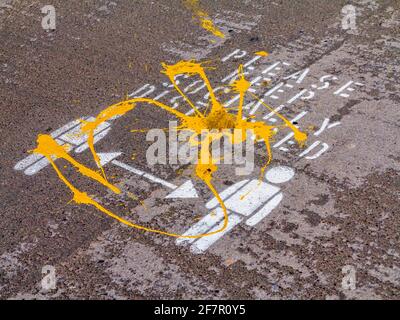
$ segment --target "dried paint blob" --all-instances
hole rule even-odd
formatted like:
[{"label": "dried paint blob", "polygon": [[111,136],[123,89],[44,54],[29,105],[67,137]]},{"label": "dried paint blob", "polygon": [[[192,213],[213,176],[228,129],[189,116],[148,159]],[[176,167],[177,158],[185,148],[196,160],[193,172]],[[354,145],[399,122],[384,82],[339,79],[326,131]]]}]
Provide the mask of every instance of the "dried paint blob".
[{"label": "dried paint blob", "polygon": [[266,174],[265,177],[269,182],[278,184],[286,182],[292,179],[295,173],[293,168],[292,168],[285,166],[280,166],[269,169]]}]

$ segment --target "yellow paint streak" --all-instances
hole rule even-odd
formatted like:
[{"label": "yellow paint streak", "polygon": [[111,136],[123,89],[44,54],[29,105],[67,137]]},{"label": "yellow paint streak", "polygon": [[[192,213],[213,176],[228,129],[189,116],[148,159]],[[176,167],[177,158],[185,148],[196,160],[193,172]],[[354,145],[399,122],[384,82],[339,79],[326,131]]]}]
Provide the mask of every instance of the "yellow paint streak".
[{"label": "yellow paint streak", "polygon": [[259,52],[255,52],[255,56],[256,55],[260,56],[265,57],[269,55],[268,52],[264,51],[257,51]]},{"label": "yellow paint streak", "polygon": [[225,36],[215,25],[206,12],[200,7],[199,0],[184,0],[184,4],[185,4],[187,8],[193,12],[195,18],[199,20],[201,27],[206,30],[213,34],[215,36],[222,38],[226,37]]},{"label": "yellow paint streak", "polygon": [[54,163],[53,157],[65,159],[67,161],[77,168],[80,173],[85,176],[97,181],[114,192],[118,194],[121,192],[118,188],[111,184],[101,175],[95,171],[81,164],[72,157],[67,153],[68,149],[64,147],[59,145],[50,135],[39,135],[37,141],[38,144],[36,149],[32,152],[41,154],[47,158],[51,162],[49,163]]},{"label": "yellow paint streak", "polygon": [[[104,110],[92,121],[84,121],[81,130],[88,137],[87,142],[96,164],[101,169],[102,175],[84,166],[71,157],[63,147],[58,145],[56,141],[49,135],[38,135],[38,145],[34,152],[44,155],[49,161],[61,180],[73,193],[73,201],[79,204],[91,205],[107,215],[130,227],[146,231],[175,237],[192,238],[198,238],[222,232],[228,226],[228,214],[224,203],[212,182],[214,173],[219,169],[215,163],[217,159],[212,159],[211,148],[212,142],[221,138],[226,135],[232,144],[239,144],[246,140],[247,134],[252,133],[257,140],[264,141],[268,158],[261,170],[261,177],[272,158],[270,139],[275,134],[273,126],[269,126],[263,122],[251,122],[249,118],[243,118],[243,111],[244,97],[250,87],[250,82],[245,79],[242,65],[238,67],[239,77],[232,85],[233,92],[239,93],[239,103],[236,115],[231,113],[218,101],[208,78],[202,65],[193,61],[181,61],[173,65],[162,64],[165,73],[175,88],[196,113],[192,116],[188,116],[158,101],[147,98],[140,98],[128,99],[110,106]],[[183,235],[150,228],[136,224],[125,219],[105,208],[86,193],[79,190],[68,181],[55,164],[53,158],[63,158],[72,164],[84,175],[102,184],[117,194],[121,192],[118,188],[108,182],[106,176],[94,147],[94,132],[99,125],[116,116],[122,116],[133,110],[140,103],[145,103],[164,110],[178,118],[180,122],[175,130],[186,130],[193,133],[188,142],[195,145],[201,145],[200,153],[195,170],[196,176],[204,182],[218,201],[224,213],[224,222],[221,228],[213,232],[195,235]],[[209,92],[210,106],[205,112],[201,113],[178,86],[174,78],[180,74],[197,75],[203,80]],[[291,122],[264,103],[263,104],[266,108],[274,112],[294,133],[294,137],[300,145],[304,144],[307,135],[296,128]],[[198,139],[204,132],[208,133],[203,140]],[[252,94],[257,100],[261,100]]]}]

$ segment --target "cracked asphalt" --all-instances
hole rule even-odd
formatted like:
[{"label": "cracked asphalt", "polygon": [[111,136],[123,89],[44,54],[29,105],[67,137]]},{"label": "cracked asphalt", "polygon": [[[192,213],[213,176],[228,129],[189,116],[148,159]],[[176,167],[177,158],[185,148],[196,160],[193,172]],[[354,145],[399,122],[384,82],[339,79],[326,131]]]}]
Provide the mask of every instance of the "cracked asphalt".
[{"label": "cracked asphalt", "polygon": [[[193,14],[180,0],[126,0],[50,1],[56,10],[56,30],[46,32],[42,27],[42,7],[50,3],[41,1],[0,0],[0,88],[1,180],[0,203],[0,298],[5,299],[400,299],[400,127],[400,82],[400,2],[396,0],[303,0],[253,0],[201,0],[200,4],[225,35],[224,39],[216,38],[200,27]],[[207,63],[206,72],[214,87],[228,83],[224,78],[254,58],[257,51],[268,51],[268,57],[260,57],[245,68],[247,78],[270,77],[254,86],[255,93],[275,108],[285,104],[280,112],[310,134],[307,146],[302,149],[288,139],[278,144],[289,132],[287,128],[280,129],[273,143],[272,167],[283,165],[294,169],[295,177],[280,187],[284,198],[269,215],[252,228],[242,222],[201,254],[195,254],[186,246],[178,246],[173,238],[128,228],[91,207],[71,203],[72,195],[49,165],[31,176],[14,167],[35,147],[38,134],[50,133],[70,122],[85,116],[96,116],[100,111],[147,84],[156,88],[148,97],[154,97],[166,88],[167,78],[161,72],[161,62],[175,63],[183,59],[194,59]],[[117,159],[178,186],[191,178],[200,197],[193,199],[165,199],[172,190],[111,164],[105,166],[107,177],[124,191],[119,196],[82,177],[62,159],[56,161],[71,181],[123,216],[146,226],[182,233],[208,213],[205,205],[213,196],[193,175],[193,165],[147,165],[145,154],[149,144],[144,133],[131,133],[132,129],[166,127],[171,115],[150,106],[140,105],[133,113],[112,121],[108,134],[95,145],[98,152],[123,152]],[[255,167],[249,176],[237,176],[233,166],[223,165],[215,175],[215,187],[221,191],[244,179],[257,179],[265,158],[265,150],[259,143],[256,148]],[[342,29],[343,7],[349,3],[356,9],[356,30]],[[47,265],[55,267],[56,287],[50,291],[42,288],[42,268]],[[90,153],[86,151],[72,154],[83,163],[93,165]],[[265,118],[265,109],[259,109],[254,116],[269,123],[278,120]],[[352,286],[346,286],[349,269],[353,271]],[[205,92],[192,94],[193,101],[200,101]],[[177,109],[188,112],[188,107],[180,100]],[[219,97],[228,101],[233,95],[222,93]],[[262,73],[278,61],[280,67]],[[281,83],[280,91],[266,93]],[[172,96],[160,99],[167,103]]]}]

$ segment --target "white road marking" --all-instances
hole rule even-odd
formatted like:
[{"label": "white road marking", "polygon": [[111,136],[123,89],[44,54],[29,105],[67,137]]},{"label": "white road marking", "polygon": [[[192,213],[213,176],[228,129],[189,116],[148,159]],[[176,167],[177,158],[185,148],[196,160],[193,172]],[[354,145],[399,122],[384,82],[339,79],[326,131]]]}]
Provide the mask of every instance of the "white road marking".
[{"label": "white road marking", "polygon": [[[57,129],[49,135],[52,137],[55,138],[73,128],[77,126],[81,123],[81,120],[79,119],[75,119],[77,120],[72,121],[58,129]],[[85,119],[85,117],[82,117],[82,119]]]},{"label": "white road marking", "polygon": [[[250,181],[248,180],[244,180],[234,184],[223,191],[220,194],[221,199],[224,200],[226,199],[237,191],[244,185],[248,182]],[[209,209],[211,209],[215,207],[220,204],[219,203],[218,200],[214,197],[206,204],[206,208]]]},{"label": "white road marking", "polygon": [[[94,144],[95,144],[100,140],[104,138],[109,132],[111,129],[109,126],[108,128],[102,131],[96,135],[94,137]],[[75,149],[75,153],[81,153],[89,148],[89,147],[88,143],[85,143]]]},{"label": "white road marking", "polygon": [[[215,234],[208,236],[203,237],[198,240],[191,245],[190,249],[192,253],[199,254],[203,253],[205,251],[213,244],[227,233],[230,231],[238,224],[242,221],[242,218],[238,215],[234,214],[230,214],[228,217],[228,224],[225,230]],[[224,221],[222,221],[216,226],[210,230],[210,232],[217,231],[217,230],[222,228]]]},{"label": "white road marking", "polygon": [[[41,159],[33,164],[33,165],[28,167],[24,172],[27,175],[33,175],[45,167],[49,164],[49,162],[46,157],[41,157]],[[55,160],[55,158],[52,159]]]},{"label": "white road marking", "polygon": [[[329,145],[325,143],[322,143],[322,147],[318,152],[311,156],[307,156],[304,158],[311,160],[318,158],[318,157],[329,149]],[[300,154],[299,157],[302,157],[307,154],[312,150],[318,146],[321,142],[322,141],[316,141],[309,147]]]},{"label": "white road marking", "polygon": [[173,190],[178,188],[179,187],[166,181],[153,175],[140,170],[121,162],[117,160],[112,160],[111,163],[124,169],[130,172],[148,179],[154,182],[165,186]]},{"label": "white road marking", "polygon": [[[281,189],[270,184],[256,180],[252,180],[243,188],[242,188],[228,199],[224,201],[226,208],[242,215],[247,216],[251,214],[257,210],[265,201],[269,199]],[[246,196],[243,198],[241,197]]]},{"label": "white road marking", "polygon": [[[224,215],[222,208],[217,208],[212,212],[208,214],[190,228],[183,234],[184,236],[193,235],[198,235],[207,233],[208,230],[214,226],[223,219]],[[176,244],[179,245],[183,245],[194,242],[197,238],[177,238],[176,240]]]},{"label": "white road marking", "polygon": [[26,168],[28,166],[43,158],[43,156],[35,153],[28,156],[22,160],[17,163],[14,167],[15,170],[22,170]]},{"label": "white road marking", "polygon": [[113,160],[122,154],[121,152],[109,152],[107,153],[97,153],[97,154],[100,159],[100,164],[101,166],[105,166],[105,165]]},{"label": "white road marking", "polygon": [[[254,226],[271,213],[273,209],[277,207],[284,197],[280,187],[262,181],[256,180],[245,180],[241,181],[229,187],[220,194],[228,211],[228,226],[225,230],[215,235],[207,236],[197,239],[190,239],[180,238],[176,240],[177,245],[182,244],[193,243],[190,250],[194,253],[201,253],[207,250],[211,245],[228,232],[243,219],[250,217],[246,222],[247,225]],[[206,233],[210,233],[223,227],[223,210],[219,205],[212,214],[210,213],[189,229],[184,235],[197,235]],[[295,174],[294,168],[283,166],[277,166],[268,170],[265,176],[266,180],[278,184],[285,183],[292,179]],[[219,204],[215,197],[206,204],[207,209],[211,209]],[[210,230],[211,225],[215,226]]]},{"label": "white road marking", "polygon": [[[14,167],[15,170],[23,170],[43,158],[45,157],[39,154],[32,154],[17,163]],[[77,126],[80,124],[80,120],[78,119],[68,123],[60,128],[57,129],[50,134],[51,137],[56,138],[60,135]],[[31,175],[35,173],[41,169],[39,169],[35,172],[34,173],[34,169],[28,171],[32,173],[29,175]],[[37,166],[38,169],[41,166]],[[59,140],[57,142],[60,144]]]},{"label": "white road marking", "polygon": [[[280,105],[276,108],[275,108],[273,112],[271,110],[271,112],[262,118],[265,120],[266,120],[275,115],[285,107],[285,105]],[[256,105],[250,112],[250,115],[252,115],[256,112],[259,107],[259,106]]]},{"label": "white road marking", "polygon": [[[45,167],[49,164],[49,162],[45,156],[39,155],[40,159],[40,160],[36,162],[32,165],[25,169],[24,173],[27,175],[33,175]],[[65,145],[65,143],[57,139],[56,138],[56,142],[60,145]],[[66,145],[69,146],[68,151],[72,150],[71,149],[70,145]],[[52,159],[54,160],[58,159],[57,158],[53,156]]]},{"label": "white road marking", "polygon": [[250,226],[254,226],[258,223],[268,215],[269,215],[272,210],[278,205],[283,198],[283,194],[280,192],[267,202],[263,208],[261,209],[255,214],[248,219],[247,218],[246,224]]},{"label": "white road marking", "polygon": [[192,181],[190,180],[186,181],[186,182],[176,189],[171,193],[164,198],[198,198],[198,195],[196,189],[195,189]]},{"label": "white road marking", "polygon": [[291,132],[289,133],[283,138],[279,141],[273,145],[273,148],[276,148],[280,146],[290,139],[295,135],[293,134],[295,133]]},{"label": "white road marking", "polygon": [[[59,138],[68,143],[75,145],[80,145],[84,143],[88,140],[88,138],[87,134],[83,134],[81,130],[81,126],[78,126],[60,136]],[[94,131],[94,135],[95,135],[102,131],[111,125],[107,122],[102,122]],[[87,120],[90,121],[94,120],[96,119],[92,117]]]},{"label": "white road marking", "polygon": [[[93,117],[81,117],[83,118],[72,121],[51,133],[50,136],[56,140],[59,145],[63,145],[67,144],[69,147],[68,152],[72,151],[75,146],[79,146],[75,150],[76,153],[80,153],[89,148],[88,144],[84,143],[87,139],[87,135],[81,133],[82,120],[92,121],[96,118]],[[24,170],[25,175],[34,175],[47,166],[49,162],[43,155],[37,154],[32,154],[17,163],[14,167],[15,170]],[[104,122],[94,131],[94,143],[96,143],[107,135],[110,130],[110,123]],[[53,157],[54,161],[57,157]]]},{"label": "white road marking", "polygon": [[265,176],[265,177],[269,182],[277,184],[283,183],[292,179],[295,174],[294,170],[290,167],[284,166],[281,166],[273,168],[275,170],[268,170]]},{"label": "white road marking", "polygon": [[137,175],[141,176],[145,173],[144,172],[131,166],[129,166],[119,161],[115,160],[113,160],[112,163],[120,167]]}]

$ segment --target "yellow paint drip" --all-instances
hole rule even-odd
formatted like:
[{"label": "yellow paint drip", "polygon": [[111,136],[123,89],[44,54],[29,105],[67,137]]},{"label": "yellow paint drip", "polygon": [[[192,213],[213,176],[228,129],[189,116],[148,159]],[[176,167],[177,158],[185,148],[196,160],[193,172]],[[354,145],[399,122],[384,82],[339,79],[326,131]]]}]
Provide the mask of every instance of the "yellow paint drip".
[{"label": "yellow paint drip", "polygon": [[200,7],[199,0],[184,0],[184,3],[188,9],[192,11],[196,19],[198,19],[202,28],[208,31],[214,35],[215,36],[222,38],[226,37],[225,36],[215,25],[207,13]]},{"label": "yellow paint drip", "polygon": [[[232,85],[232,90],[240,95],[239,103],[236,115],[229,112],[217,99],[203,66],[195,61],[181,61],[173,65],[162,64],[164,73],[168,77],[175,88],[196,113],[190,117],[158,101],[147,98],[140,98],[128,99],[110,106],[104,110],[92,121],[84,121],[81,129],[82,133],[87,134],[87,142],[95,162],[101,170],[101,174],[79,163],[67,153],[67,149],[61,146],[49,135],[39,135],[37,140],[38,146],[33,152],[44,155],[49,161],[61,180],[73,192],[73,201],[79,204],[91,205],[107,215],[130,227],[146,231],[175,237],[190,238],[198,238],[222,232],[228,226],[228,214],[224,203],[212,182],[214,173],[219,169],[215,163],[217,159],[213,159],[210,149],[213,141],[220,139],[227,135],[232,144],[239,144],[246,140],[248,132],[254,135],[257,140],[263,140],[268,158],[261,170],[261,177],[272,158],[270,140],[274,133],[274,126],[270,126],[261,121],[251,122],[249,118],[243,118],[243,111],[244,97],[250,87],[250,82],[244,78],[243,66],[238,67],[239,77]],[[86,193],[81,191],[72,185],[61,172],[54,162],[54,158],[63,158],[77,168],[81,174],[100,183],[117,194],[121,192],[118,188],[108,182],[106,176],[94,147],[94,133],[97,127],[106,121],[116,116],[122,116],[133,110],[140,103],[145,103],[161,109],[175,116],[180,122],[175,130],[186,130],[193,133],[189,141],[192,145],[201,145],[199,158],[195,170],[196,176],[204,182],[218,201],[224,213],[224,222],[220,229],[207,233],[195,235],[183,235],[150,228],[136,224],[127,220],[105,208]],[[177,85],[175,79],[178,74],[197,75],[203,80],[209,93],[210,107],[202,114]],[[262,103],[265,107],[272,111],[284,121],[285,125],[294,132],[294,138],[302,146],[308,137],[289,121],[266,104]],[[206,137],[200,141],[198,137],[206,132]],[[260,101],[255,95],[251,94],[255,98]],[[238,136],[237,132],[243,133]]]},{"label": "yellow paint drip", "polygon": [[265,57],[269,55],[268,52],[264,51],[257,51],[259,52],[255,52],[255,56],[256,55],[260,56]]}]

